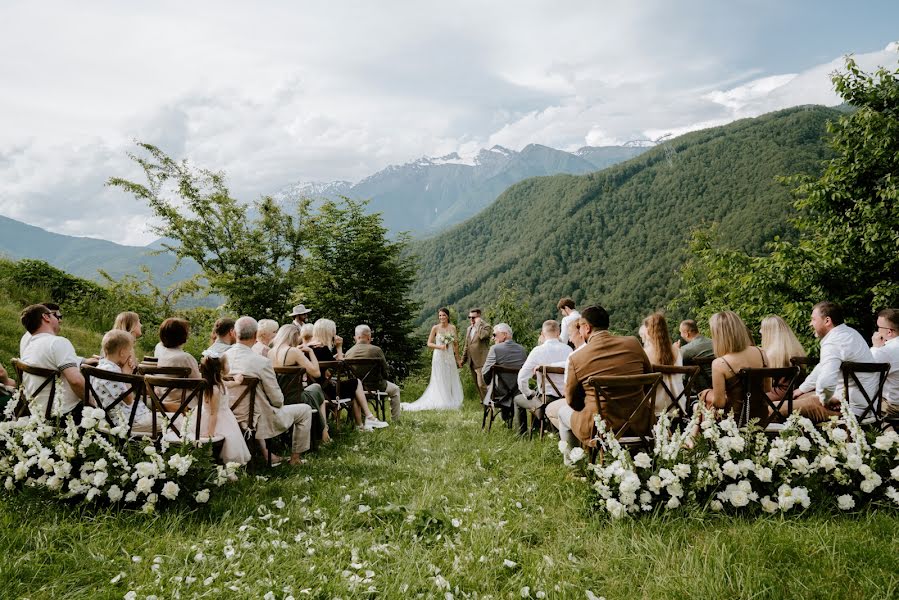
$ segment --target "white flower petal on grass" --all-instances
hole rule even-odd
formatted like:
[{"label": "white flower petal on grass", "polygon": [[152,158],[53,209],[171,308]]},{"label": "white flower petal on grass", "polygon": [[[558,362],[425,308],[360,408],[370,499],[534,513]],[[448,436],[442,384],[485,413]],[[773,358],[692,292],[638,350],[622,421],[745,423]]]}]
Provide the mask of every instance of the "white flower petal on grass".
[{"label": "white flower petal on grass", "polygon": [[358,513],[366,513],[370,511],[371,507],[367,505],[361,503],[358,507]]},{"label": "white flower petal on grass", "polygon": [[124,595],[124,600],[136,600],[137,596],[137,592],[132,590],[131,590]]},{"label": "white flower petal on grass", "polygon": [[517,563],[516,562],[509,559],[504,559],[503,561],[503,565],[508,568],[513,568],[517,567]]},{"label": "white flower petal on grass", "polygon": [[530,591],[530,587],[529,586],[525,586],[521,588],[520,592],[520,596],[523,598],[530,598],[531,596]]},{"label": "white flower petal on grass", "polygon": [[120,571],[117,575],[110,580],[110,584],[115,584],[119,582],[125,575],[125,573]]}]

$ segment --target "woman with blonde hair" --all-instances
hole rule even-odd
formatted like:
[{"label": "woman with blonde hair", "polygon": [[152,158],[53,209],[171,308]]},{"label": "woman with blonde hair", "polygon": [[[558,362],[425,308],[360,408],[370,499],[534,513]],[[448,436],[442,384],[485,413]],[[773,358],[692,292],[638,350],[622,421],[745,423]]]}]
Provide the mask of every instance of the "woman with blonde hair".
[{"label": "woman with blonde hair", "polygon": [[[761,339],[761,346],[767,356],[770,366],[776,368],[791,367],[791,357],[806,357],[806,352],[798,338],[784,319],[776,315],[769,315],[762,320],[760,329]],[[776,403],[781,402],[790,382],[783,380],[773,382],[772,388],[768,395],[771,400]]]},{"label": "woman with blonde hair", "polygon": [[[672,343],[666,320],[662,313],[656,312],[645,318],[639,330],[639,334],[643,343],[645,353],[653,365],[672,366],[682,366],[683,363],[679,348]],[[655,405],[655,414],[659,415],[667,411],[671,404],[671,397],[660,384],[656,390]],[[663,376],[662,381],[675,398],[683,391],[683,375],[668,374]]]},{"label": "woman with blonde hair", "polygon": [[314,327],[312,323],[304,323],[299,329],[302,341],[302,345],[308,345],[313,339],[313,335]]},{"label": "woman with blonde hair", "polygon": [[[321,374],[318,361],[312,349],[301,345],[300,328],[292,322],[280,327],[272,342],[268,357],[275,368],[297,366],[304,368],[309,381],[320,379]],[[305,387],[301,398],[303,403],[307,404],[318,412],[320,423],[320,438],[325,444],[331,440],[327,420],[327,400],[323,390],[317,382]],[[314,429],[314,433],[318,435],[319,430]]]},{"label": "woman with blonde hair", "polygon": [[122,330],[128,332],[136,339],[142,337],[142,326],[139,315],[135,312],[127,311],[118,314],[115,320],[113,328],[115,330]]},{"label": "woman with blonde hair", "polygon": [[[389,424],[376,418],[370,410],[364,392],[361,381],[357,379],[348,379],[340,381],[338,387],[330,379],[331,375],[330,371],[324,371],[317,380],[329,401],[334,401],[341,397],[345,398],[352,395],[353,401],[353,416],[359,430],[366,431],[387,427]],[[343,360],[342,338],[336,334],[336,324],[331,320],[323,318],[314,322],[312,339],[308,344],[319,362]],[[362,419],[363,413],[365,417],[364,423]]]},{"label": "woman with blonde hair", "polygon": [[255,353],[268,357],[271,344],[279,328],[278,322],[271,319],[262,319],[258,321],[257,340],[252,349]]}]

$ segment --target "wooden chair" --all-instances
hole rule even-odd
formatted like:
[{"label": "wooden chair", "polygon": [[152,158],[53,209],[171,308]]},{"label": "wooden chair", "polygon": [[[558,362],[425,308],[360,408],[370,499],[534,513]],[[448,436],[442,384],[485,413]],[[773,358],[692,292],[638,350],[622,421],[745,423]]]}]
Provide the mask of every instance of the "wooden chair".
[{"label": "wooden chair", "polygon": [[[694,396],[693,391],[693,387],[701,370],[698,365],[688,366],[658,365],[653,364],[652,371],[662,375],[659,384],[660,388],[664,391],[670,402],[678,411],[678,420],[685,422],[692,416],[692,409],[693,405],[690,399]],[[670,389],[665,380],[665,375],[682,376],[684,380],[683,390],[679,394],[675,394],[672,389]]]},{"label": "wooden chair", "polygon": [[[849,399],[849,390],[850,380],[854,383],[859,393],[865,401],[866,405],[861,415],[857,417],[859,423],[864,424],[869,419],[880,429],[884,428],[885,422],[881,409],[884,385],[891,367],[890,363],[858,362],[845,361],[841,365],[841,370],[843,377],[843,383],[844,397]],[[870,396],[861,383],[858,376],[859,373],[876,373],[878,377],[878,383],[874,394]]]},{"label": "wooden chair", "polygon": [[319,367],[322,373],[330,370],[330,378],[334,386],[336,392],[336,396],[333,400],[329,399],[328,404],[328,409],[331,414],[331,419],[334,423],[338,423],[341,411],[345,411],[347,422],[352,422],[351,415],[351,409],[353,398],[352,394],[348,397],[341,398],[341,392],[345,394],[347,390],[341,390],[341,382],[347,380],[347,369],[343,361],[319,361]]},{"label": "wooden chair", "polygon": [[[629,392],[633,394],[642,390],[642,397],[638,400],[630,401],[624,409],[624,413],[630,413],[623,425],[613,432],[620,445],[631,450],[636,448],[651,449],[654,442],[653,435],[653,427],[655,423],[655,393],[662,376],[658,373],[647,373],[638,375],[590,377],[586,385],[592,386],[596,393],[599,415],[606,423],[610,423],[610,405],[619,406],[623,404],[621,396]],[[591,462],[595,461],[597,452],[601,443],[594,425],[594,432],[591,438]]]},{"label": "wooden chair", "polygon": [[157,364],[158,362],[158,358],[153,356],[144,356],[141,362],[151,364]]},{"label": "wooden chair", "polygon": [[[206,388],[206,383],[204,379],[167,377],[152,375],[146,375],[144,379],[150,403],[152,418],[152,439],[158,439],[165,435],[168,431],[172,431],[183,442],[187,436],[178,429],[177,421],[179,417],[184,416],[192,404],[196,407],[195,431],[194,439],[195,445],[200,445],[202,439],[200,435],[203,401],[203,394]],[[170,417],[165,407],[165,402],[177,402],[177,408]],[[167,422],[165,427],[160,431],[157,425],[157,413],[162,414]],[[180,399],[169,398],[174,394],[177,398],[180,394]]]},{"label": "wooden chair", "polygon": [[355,359],[347,359],[343,362],[351,374],[361,381],[366,398],[374,407],[374,412],[376,416],[380,414],[380,419],[386,422],[386,401],[387,393],[378,389],[377,380],[378,368],[381,363],[380,359],[366,359],[359,358]]},{"label": "wooden chair", "polygon": [[[684,366],[698,366],[702,374],[697,376],[697,381],[693,383],[695,387],[699,382],[704,381],[702,375],[704,375],[708,382],[708,387],[711,387],[712,375],[711,376],[712,364],[716,357],[693,357],[683,361]],[[703,390],[695,390],[698,392]]]},{"label": "wooden chair", "polygon": [[[508,367],[497,365],[493,365],[493,385],[490,386],[491,393],[490,397],[484,400],[484,409],[482,421],[482,431],[487,427],[488,432],[492,430],[492,424],[498,414],[502,413],[502,407],[495,404],[498,396],[496,381],[501,374],[513,374],[517,376],[519,368]],[[511,429],[512,425],[512,420],[511,418],[506,421],[507,428]],[[514,405],[509,409],[514,411]]]},{"label": "wooden chair", "polygon": [[797,386],[802,384],[806,378],[818,363],[820,359],[807,356],[797,357],[791,357],[790,360],[791,365],[796,366],[800,368],[800,373],[796,383]]},{"label": "wooden chair", "polygon": [[[737,423],[740,428],[746,426],[750,420],[757,419],[760,427],[769,435],[777,435],[782,429],[788,417],[793,411],[793,393],[798,381],[800,370],[798,366],[775,368],[749,368],[741,369],[738,375],[741,379],[741,383],[745,395],[740,413],[737,417]],[[786,381],[787,385],[784,394],[779,401],[773,401],[764,390],[768,381],[773,382]]]},{"label": "wooden chair", "polygon": [[[538,369],[540,376],[538,383],[542,380],[544,384],[540,390],[541,406],[535,411],[530,412],[532,416],[529,431],[529,438],[532,439],[535,426],[534,419],[537,419],[539,423],[539,433],[541,441],[544,437],[545,433],[545,427],[548,420],[546,413],[547,406],[554,400],[564,398],[564,394],[556,385],[549,375],[554,374],[559,374],[564,375],[565,371],[564,367],[557,367],[546,365],[540,365]],[[550,395],[550,387],[555,396]]]},{"label": "wooden chair", "polygon": [[[87,365],[82,365],[81,370],[85,383],[84,398],[84,405],[100,408],[104,411],[106,421],[110,428],[119,425],[114,416],[117,411],[123,416],[127,415],[127,436],[130,438],[139,402],[145,402],[146,395],[144,378],[138,375],[111,372]],[[117,395],[112,401],[105,405],[100,395],[94,387],[93,381],[102,380],[120,383],[126,386],[123,392]],[[130,395],[132,396],[132,403],[129,408],[123,401]],[[127,410],[117,409],[120,405]]]},{"label": "wooden chair", "polygon": [[19,388],[24,391],[15,410],[14,415],[16,418],[30,414],[30,408],[25,398],[24,390],[25,382],[24,375],[27,374],[37,378],[41,381],[30,395],[35,397],[47,389],[49,393],[45,411],[45,417],[48,422],[52,417],[53,402],[56,394],[57,378],[58,374],[56,370],[36,367],[27,364],[17,358],[13,358],[11,362],[16,373],[16,378],[19,382]]},{"label": "wooden chair", "polygon": [[188,378],[191,372],[191,369],[187,367],[165,366],[160,366],[144,363],[140,363],[137,368],[139,373],[143,375],[160,376],[175,378]]},{"label": "wooden chair", "polygon": [[[255,439],[256,423],[256,399],[257,387],[260,381],[257,377],[243,375],[241,384],[229,387],[229,392],[230,408],[243,432],[248,442]],[[225,381],[233,381],[233,376],[225,376]]]},{"label": "wooden chair", "polygon": [[317,448],[320,442],[324,428],[321,417],[322,413],[325,409],[311,402],[303,402],[304,382],[306,371],[303,366],[274,367],[278,384],[284,396],[285,405],[305,403],[311,405],[313,416],[311,434],[311,442],[313,450]]}]

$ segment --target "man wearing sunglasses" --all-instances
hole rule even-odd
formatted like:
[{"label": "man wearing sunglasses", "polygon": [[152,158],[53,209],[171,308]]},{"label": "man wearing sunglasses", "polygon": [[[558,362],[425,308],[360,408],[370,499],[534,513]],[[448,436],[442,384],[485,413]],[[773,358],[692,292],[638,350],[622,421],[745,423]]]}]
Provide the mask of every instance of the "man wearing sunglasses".
[{"label": "man wearing sunglasses", "polygon": [[879,312],[877,316],[877,328],[872,337],[872,345],[871,352],[876,362],[888,362],[891,366],[883,390],[883,410],[886,415],[892,418],[899,417],[899,309],[889,308]]},{"label": "man wearing sunglasses", "polygon": [[472,308],[468,313],[469,323],[466,334],[462,356],[458,366],[469,365],[473,380],[476,384],[482,401],[486,396],[487,388],[482,371],[490,347],[491,329],[490,325],[481,319],[481,308]]}]

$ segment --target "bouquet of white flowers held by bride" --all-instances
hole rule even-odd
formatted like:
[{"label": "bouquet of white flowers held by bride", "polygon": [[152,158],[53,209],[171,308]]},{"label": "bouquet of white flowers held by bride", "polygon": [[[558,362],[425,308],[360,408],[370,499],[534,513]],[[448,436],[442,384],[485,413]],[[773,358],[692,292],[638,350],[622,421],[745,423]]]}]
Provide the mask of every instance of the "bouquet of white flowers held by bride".
[{"label": "bouquet of white flowers held by bride", "polygon": [[438,343],[441,343],[445,345],[446,349],[448,349],[457,342],[455,335],[451,332],[444,333],[438,333]]}]

